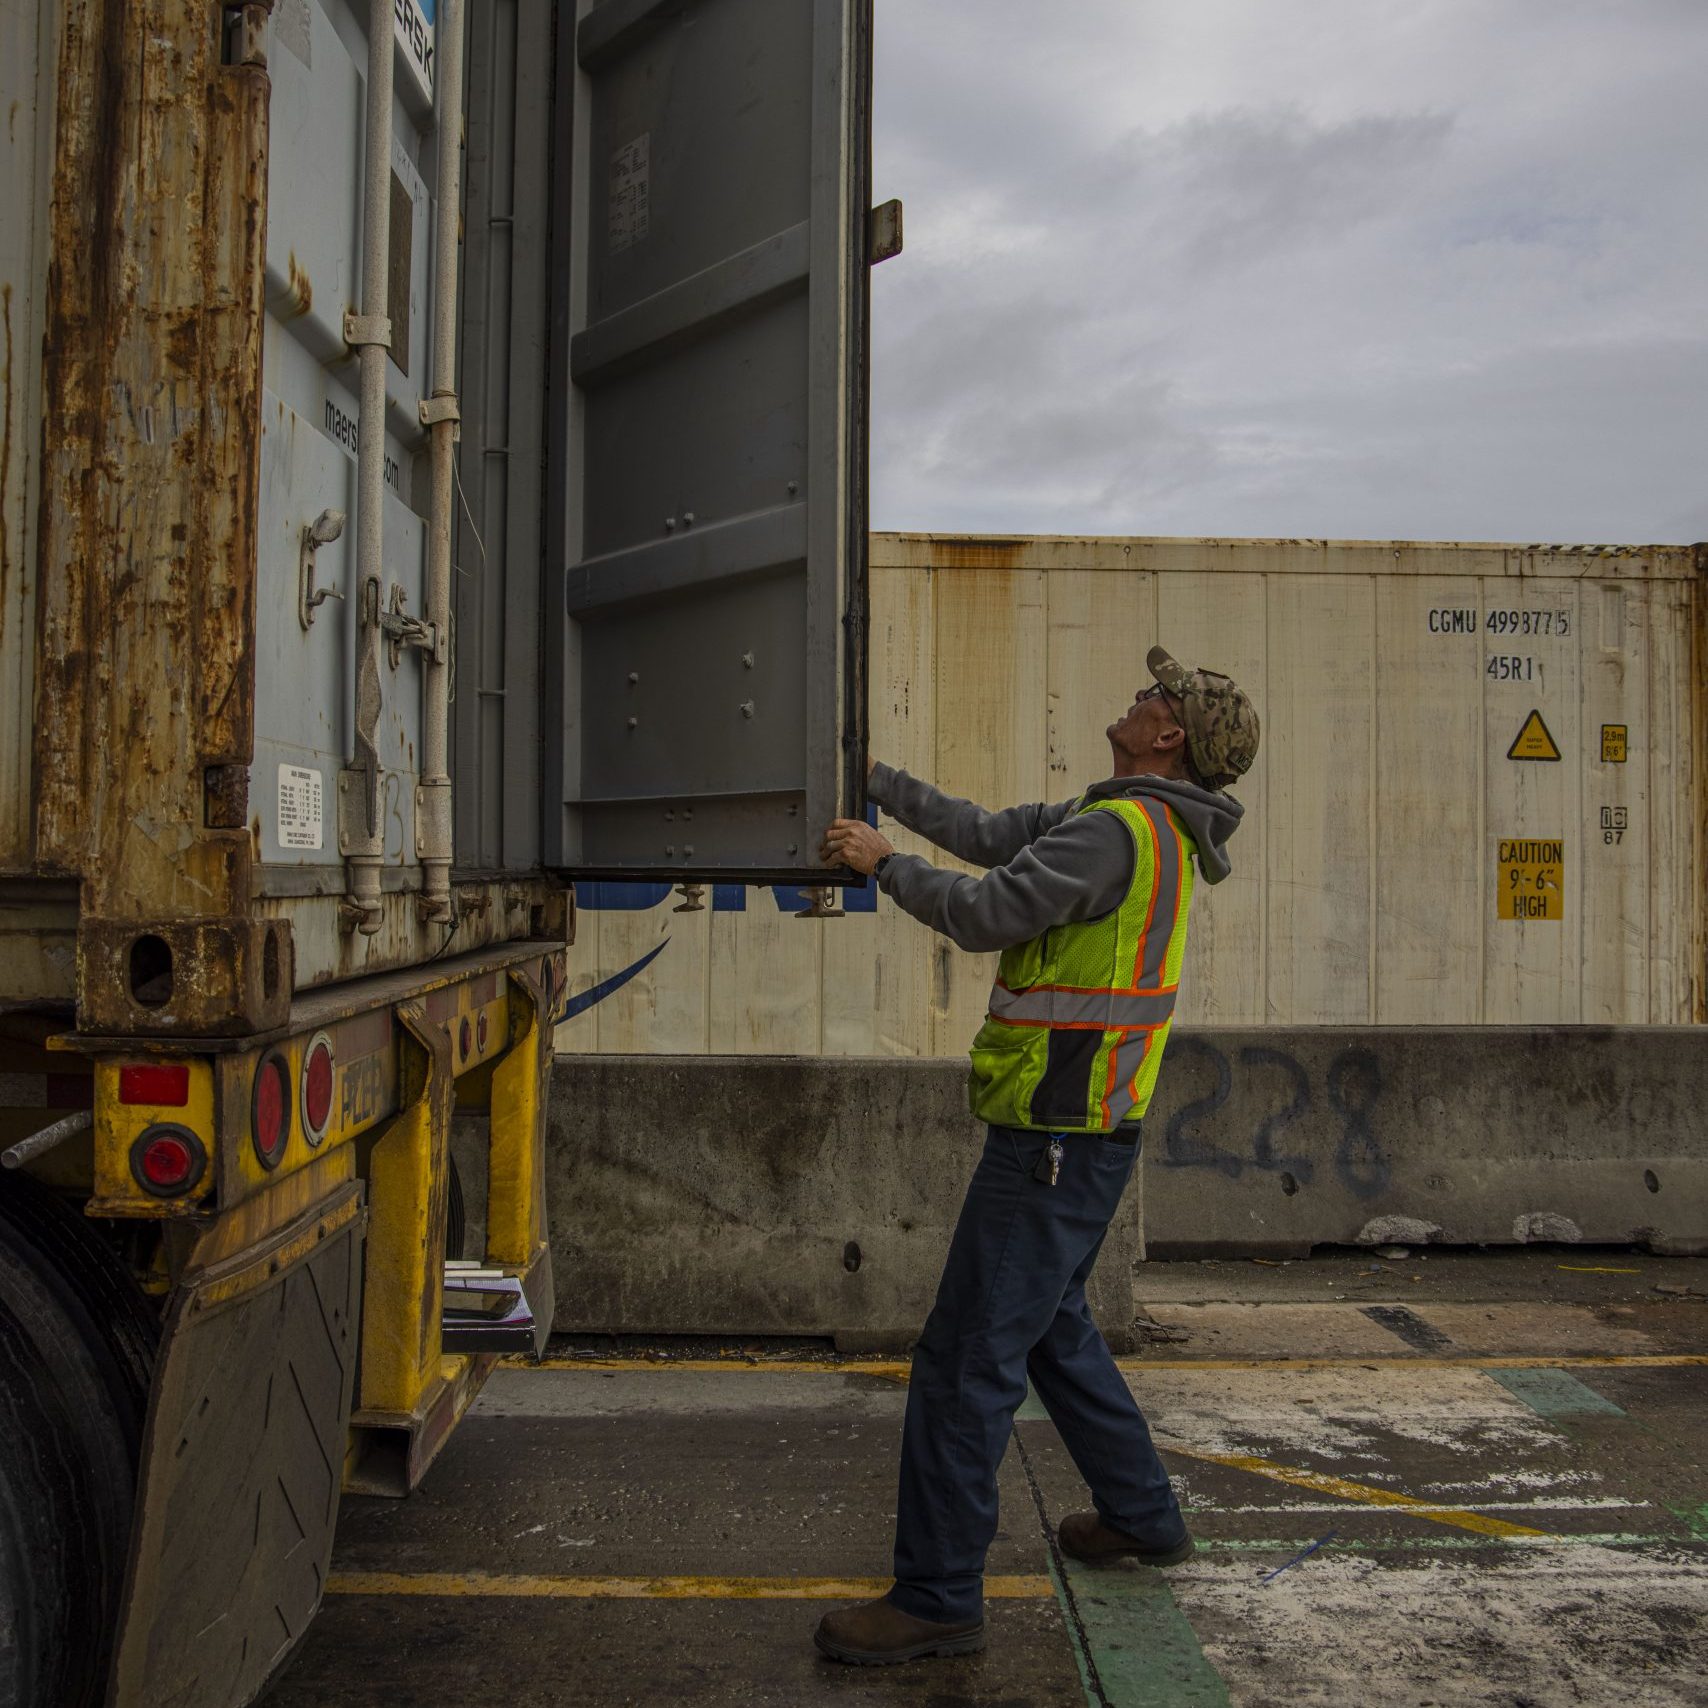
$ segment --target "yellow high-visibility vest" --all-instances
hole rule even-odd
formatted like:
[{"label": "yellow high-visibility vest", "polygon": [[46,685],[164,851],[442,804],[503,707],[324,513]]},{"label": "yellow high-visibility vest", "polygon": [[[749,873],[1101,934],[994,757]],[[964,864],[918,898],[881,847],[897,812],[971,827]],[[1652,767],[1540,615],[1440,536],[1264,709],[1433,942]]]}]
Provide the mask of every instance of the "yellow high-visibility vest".
[{"label": "yellow high-visibility vest", "polygon": [[1085,801],[1077,811],[1114,811],[1132,835],[1136,855],[1131,883],[1120,906],[1099,920],[1061,925],[1003,952],[986,1019],[971,1048],[970,1104],[974,1115],[989,1124],[1054,1131],[1106,1132],[1145,1113],[1150,1101],[1172,1020],[1194,884],[1195,842],[1161,799],[1142,797]]}]

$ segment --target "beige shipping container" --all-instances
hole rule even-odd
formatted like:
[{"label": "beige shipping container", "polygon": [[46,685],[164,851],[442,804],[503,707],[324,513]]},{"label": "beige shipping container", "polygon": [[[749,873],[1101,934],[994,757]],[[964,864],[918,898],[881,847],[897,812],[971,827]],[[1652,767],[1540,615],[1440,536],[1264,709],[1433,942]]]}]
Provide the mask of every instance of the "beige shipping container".
[{"label": "beige shipping container", "polygon": [[[1704,1017],[1700,825],[1700,548],[877,534],[871,548],[871,714],[873,753],[989,806],[1068,797],[1109,771],[1103,729],[1146,678],[1143,656],[1153,642],[1238,678],[1260,707],[1265,737],[1256,767],[1235,792],[1247,809],[1227,883],[1200,891],[1180,998],[1182,1020],[1203,1025],[1681,1023]],[[582,885],[577,1009],[558,1031],[563,1051],[953,1055],[963,1051],[983,1012],[993,958],[961,954],[883,899],[836,920],[797,919],[798,893],[713,889],[687,912],[681,892]],[[886,821],[899,848],[933,852]]]}]

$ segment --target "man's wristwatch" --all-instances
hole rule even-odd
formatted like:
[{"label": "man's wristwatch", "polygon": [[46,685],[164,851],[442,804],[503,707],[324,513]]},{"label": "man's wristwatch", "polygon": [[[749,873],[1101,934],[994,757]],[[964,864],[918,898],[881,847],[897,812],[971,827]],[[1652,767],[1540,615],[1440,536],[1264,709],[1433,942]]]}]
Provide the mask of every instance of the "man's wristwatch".
[{"label": "man's wristwatch", "polygon": [[879,858],[875,863],[873,870],[874,880],[880,880],[885,867],[895,856],[894,851],[890,851]]}]

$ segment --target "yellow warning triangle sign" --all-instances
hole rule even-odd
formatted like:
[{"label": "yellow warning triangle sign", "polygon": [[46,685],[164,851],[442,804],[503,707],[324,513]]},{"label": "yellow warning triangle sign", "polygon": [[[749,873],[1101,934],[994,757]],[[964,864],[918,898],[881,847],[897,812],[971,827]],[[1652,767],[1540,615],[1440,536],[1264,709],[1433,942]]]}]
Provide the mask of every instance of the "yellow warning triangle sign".
[{"label": "yellow warning triangle sign", "polygon": [[1538,709],[1532,709],[1506,754],[1512,760],[1545,761],[1560,761],[1562,757],[1560,750],[1544,722]]}]

